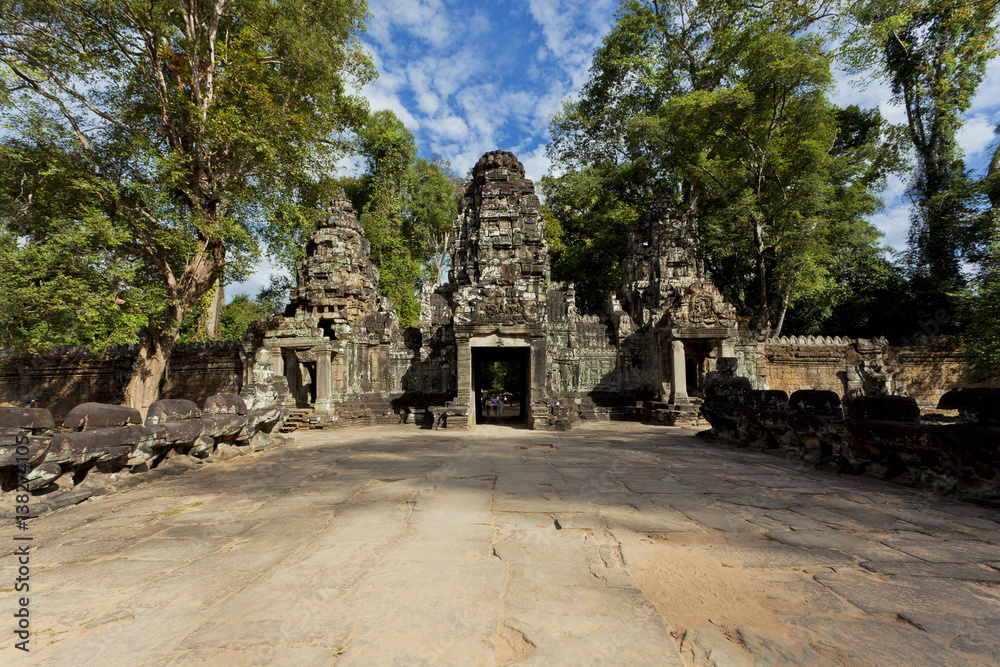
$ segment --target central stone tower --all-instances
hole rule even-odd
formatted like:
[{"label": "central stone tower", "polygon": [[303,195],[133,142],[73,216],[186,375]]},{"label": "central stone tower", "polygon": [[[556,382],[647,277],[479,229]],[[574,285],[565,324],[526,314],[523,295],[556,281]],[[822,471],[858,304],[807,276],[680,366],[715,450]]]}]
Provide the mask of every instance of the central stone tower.
[{"label": "central stone tower", "polygon": [[547,295],[549,288],[549,262],[539,201],[531,181],[526,179],[523,166],[511,152],[494,151],[484,155],[475,166],[456,220],[450,277],[453,293],[457,372],[457,403],[474,407],[477,363],[492,360],[517,361],[526,365],[526,377],[523,398],[528,426],[535,427],[548,420],[549,408],[545,391],[546,370]]}]

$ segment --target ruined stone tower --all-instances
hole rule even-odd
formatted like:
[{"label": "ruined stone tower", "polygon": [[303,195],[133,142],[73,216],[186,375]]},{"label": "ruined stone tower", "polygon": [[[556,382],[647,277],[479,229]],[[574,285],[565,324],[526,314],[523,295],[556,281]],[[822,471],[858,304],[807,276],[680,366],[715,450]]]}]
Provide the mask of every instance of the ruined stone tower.
[{"label": "ruined stone tower", "polygon": [[675,406],[686,404],[689,390],[696,392],[717,358],[728,354],[737,329],[733,311],[707,277],[698,258],[696,225],[659,200],[641,219],[623,262],[623,280],[604,313],[577,313],[573,283],[552,283],[539,199],[519,160],[510,152],[494,151],[484,154],[473,169],[454,226],[450,281],[444,285],[425,284],[422,293],[420,329],[400,330],[391,302],[377,295],[378,271],[373,267],[363,229],[343,193],[332,202],[307,245],[307,259],[297,265],[297,284],[284,317],[270,323],[262,342],[274,357],[275,372],[288,377],[290,402],[301,410],[314,409],[339,424],[416,422],[469,428],[481,419],[487,368],[499,361],[519,372],[504,390],[526,426],[538,429],[567,428],[574,418],[605,418],[667,399]]},{"label": "ruined stone tower", "polygon": [[546,361],[547,296],[549,287],[549,263],[539,200],[519,161],[510,152],[494,151],[484,155],[473,169],[455,226],[451,271],[453,326],[457,356],[457,403],[474,407],[477,381],[476,366],[490,360],[515,361],[526,366],[526,384],[521,393],[521,402],[525,405],[527,424],[537,426],[550,415],[545,391]]}]

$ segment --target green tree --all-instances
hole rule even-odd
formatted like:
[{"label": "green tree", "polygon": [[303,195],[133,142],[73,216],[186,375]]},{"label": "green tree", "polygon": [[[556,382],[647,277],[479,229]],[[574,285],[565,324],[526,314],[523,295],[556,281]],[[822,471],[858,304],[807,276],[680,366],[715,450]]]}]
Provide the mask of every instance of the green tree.
[{"label": "green tree", "polygon": [[991,213],[993,228],[988,259],[982,263],[979,273],[962,292],[959,304],[959,320],[963,328],[962,338],[967,357],[972,362],[975,373],[981,380],[1000,381],[1000,215],[995,208]]},{"label": "green tree", "polygon": [[[247,266],[255,256],[261,228],[278,201],[289,196],[301,181],[328,168],[347,146],[341,137],[364,118],[366,102],[347,93],[349,83],[368,81],[375,73],[357,39],[368,13],[364,0],[256,0],[201,2],[113,0],[34,0],[0,6],[0,78],[4,102],[3,121],[10,134],[48,145],[65,145],[71,138],[86,161],[103,214],[123,234],[159,284],[163,298],[143,310],[148,325],[124,402],[143,409],[157,398],[161,379],[184,317],[223,274],[226,264]],[[22,174],[5,174],[18,181]]]},{"label": "green tree", "polygon": [[371,259],[379,271],[379,292],[392,300],[403,326],[414,326],[419,320],[419,303],[415,294],[420,275],[420,261],[413,253],[412,245],[404,234],[403,189],[416,153],[414,136],[391,111],[381,110],[372,114],[358,134],[359,151],[366,161],[367,171],[364,180],[366,203],[359,218],[370,244]]},{"label": "green tree", "polygon": [[[623,1],[617,24],[598,51],[580,100],[569,104],[553,119],[550,157],[566,174],[546,183],[547,205],[566,235],[564,259],[587,256],[573,248],[587,249],[590,271],[603,274],[604,290],[615,279],[625,237],[656,191],[672,195],[675,205],[700,221],[706,263],[717,283],[745,316],[753,316],[756,330],[765,336],[780,333],[788,310],[805,297],[832,294],[831,260],[844,248],[872,242],[877,236],[863,217],[881,206],[876,194],[888,168],[894,167],[881,119],[856,109],[838,110],[825,98],[832,82],[829,59],[819,38],[794,36],[826,14],[826,4],[771,3],[764,10],[741,3],[645,2]],[[597,208],[605,210],[577,240],[572,235]],[[578,192],[565,203],[549,203],[549,192]]]},{"label": "green tree", "polygon": [[627,248],[628,234],[634,227],[642,210],[639,206],[629,203],[629,197],[615,181],[615,170],[597,167],[586,167],[578,171],[571,171],[559,177],[546,176],[540,180],[540,189],[545,199],[543,210],[546,235],[549,246],[553,280],[574,281],[579,306],[585,311],[595,311],[604,307],[609,293],[621,280],[621,260]]},{"label": "green tree", "polygon": [[362,211],[360,220],[371,245],[371,259],[380,271],[379,292],[392,300],[403,326],[417,326],[419,322],[419,287],[429,276],[441,282],[448,257],[451,231],[456,215],[460,186],[447,161],[435,156],[433,160],[418,158],[414,136],[391,111],[381,110],[373,113],[358,135],[358,151],[365,158],[367,171],[360,179],[345,180],[345,190],[355,207]]},{"label": "green tree", "polygon": [[925,284],[923,289],[941,297],[962,284],[961,256],[983,240],[982,229],[976,226],[975,184],[968,177],[956,137],[975,92],[984,77],[986,64],[997,54],[996,36],[998,0],[957,3],[940,0],[860,0],[846,4],[837,29],[844,42],[842,57],[858,74],[873,69],[889,83],[895,99],[906,110],[908,134],[917,161],[910,194],[915,203],[909,240],[912,275]]},{"label": "green tree", "polygon": [[410,241],[414,253],[424,264],[423,276],[433,278],[437,284],[442,284],[449,261],[453,227],[458,209],[458,202],[463,194],[463,182],[452,170],[449,162],[435,155],[431,161],[421,157],[412,166],[406,180],[404,196],[404,211],[405,221],[403,233]]}]

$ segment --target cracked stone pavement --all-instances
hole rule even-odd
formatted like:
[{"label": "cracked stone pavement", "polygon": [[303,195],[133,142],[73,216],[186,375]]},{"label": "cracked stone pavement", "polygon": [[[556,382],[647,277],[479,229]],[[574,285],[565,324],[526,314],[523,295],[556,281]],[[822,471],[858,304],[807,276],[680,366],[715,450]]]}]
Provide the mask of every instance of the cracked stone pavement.
[{"label": "cracked stone pavement", "polygon": [[250,457],[212,463],[32,520],[31,653],[13,649],[14,577],[12,526],[0,529],[6,557],[0,563],[1,663],[49,665],[415,665],[419,664],[656,665],[987,665],[1000,663],[1000,510],[958,503],[869,479],[824,474],[796,462],[698,440],[691,431],[626,423],[585,425],[565,434],[488,426],[458,433],[397,428],[297,433],[294,444]]}]

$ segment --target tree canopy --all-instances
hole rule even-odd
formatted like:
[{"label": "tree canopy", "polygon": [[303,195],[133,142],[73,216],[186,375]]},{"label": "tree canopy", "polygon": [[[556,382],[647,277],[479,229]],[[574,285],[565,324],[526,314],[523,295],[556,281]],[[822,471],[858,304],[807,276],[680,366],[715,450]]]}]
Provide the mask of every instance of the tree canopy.
[{"label": "tree canopy", "polygon": [[[376,73],[358,41],[368,12],[364,0],[241,1],[115,0],[34,0],[0,7],[0,95],[4,101],[5,155],[42,155],[45,160],[13,160],[23,168],[4,177],[16,185],[7,186],[9,210],[20,210],[23,227],[44,224],[45,212],[34,194],[54,170],[90,189],[90,195],[59,212],[63,225],[78,225],[84,219],[102,218],[124,254],[135,258],[155,284],[151,297],[129,307],[145,320],[146,333],[126,396],[126,403],[143,408],[156,398],[163,371],[185,315],[228,269],[237,272],[256,256],[261,229],[279,200],[291,197],[296,187],[329,168],[347,147],[347,133],[366,117],[366,100],[349,94],[349,85],[368,82]],[[62,168],[66,162],[81,165],[74,173]]]},{"label": "tree canopy", "polygon": [[790,305],[836,292],[834,269],[846,252],[877,241],[877,233],[865,218],[881,206],[877,194],[889,170],[898,167],[890,132],[876,112],[835,108],[826,97],[832,85],[831,60],[820,37],[800,33],[824,14],[827,6],[776,3],[764,14],[742,3],[647,2],[623,1],[617,24],[596,54],[589,79],[577,101],[567,104],[553,122],[550,157],[566,173],[543,181],[548,212],[557,219],[564,236],[555,271],[558,275],[582,262],[600,267],[585,277],[581,292],[591,308],[614,282],[626,235],[656,191],[672,195],[675,205],[700,221],[706,264],[720,287],[761,335],[780,333]]},{"label": "tree canopy", "polygon": [[417,156],[416,142],[412,134],[390,110],[374,112],[358,134],[358,153],[366,162],[366,174],[346,185],[355,207],[361,211],[360,220],[371,245],[371,259],[380,271],[379,292],[392,300],[403,326],[416,326],[419,322],[419,289],[425,279],[435,279],[440,282],[447,260],[450,234],[457,211],[458,185],[448,163],[440,159],[433,161]]}]

